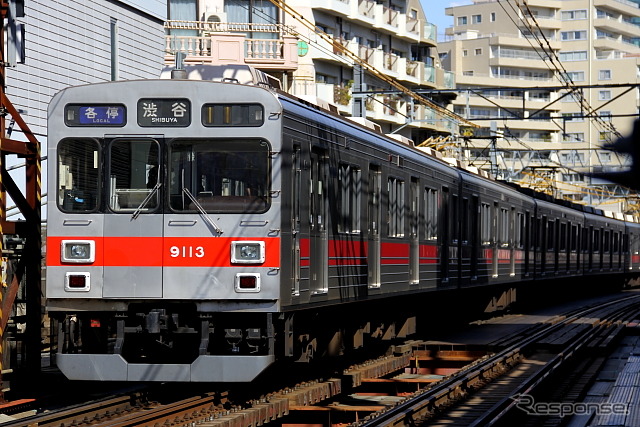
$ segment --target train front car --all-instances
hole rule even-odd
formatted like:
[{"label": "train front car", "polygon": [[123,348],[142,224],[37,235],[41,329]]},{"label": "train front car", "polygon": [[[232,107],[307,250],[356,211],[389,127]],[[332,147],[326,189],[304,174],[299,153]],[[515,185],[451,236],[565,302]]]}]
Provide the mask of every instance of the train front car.
[{"label": "train front car", "polygon": [[68,88],[55,96],[49,108],[49,184],[46,297],[48,314],[60,321],[57,365],[70,380],[250,382],[275,360],[273,322],[279,309],[280,226],[278,155],[280,146],[282,108],[274,93],[264,87],[210,81],[152,80],[114,82]]}]

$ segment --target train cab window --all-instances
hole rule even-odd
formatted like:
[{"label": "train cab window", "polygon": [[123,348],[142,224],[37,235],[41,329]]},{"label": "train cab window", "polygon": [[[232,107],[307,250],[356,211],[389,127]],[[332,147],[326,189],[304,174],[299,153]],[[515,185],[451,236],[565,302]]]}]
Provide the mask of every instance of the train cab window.
[{"label": "train cab window", "polygon": [[177,140],[172,143],[170,149],[169,184],[171,209],[178,212],[196,212],[202,209],[208,212],[265,212],[269,206],[270,170],[270,147],[265,140]]},{"label": "train cab window", "polygon": [[109,208],[115,212],[147,212],[157,209],[159,202],[159,144],[156,140],[116,139],[109,145]]},{"label": "train cab window", "polygon": [[93,212],[98,210],[100,195],[100,164],[101,160],[99,143],[92,139],[68,139],[61,141],[58,145],[58,185],[57,203],[60,209],[66,212]]}]

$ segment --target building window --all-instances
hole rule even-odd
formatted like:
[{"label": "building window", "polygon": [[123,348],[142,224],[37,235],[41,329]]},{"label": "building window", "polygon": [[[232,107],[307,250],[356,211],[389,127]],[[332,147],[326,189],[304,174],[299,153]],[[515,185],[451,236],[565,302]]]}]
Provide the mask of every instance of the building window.
[{"label": "building window", "polygon": [[[197,0],[170,0],[168,3],[168,20],[189,21],[195,21],[198,19],[197,4]],[[197,30],[187,29],[168,29],[170,35],[183,36],[197,36]],[[230,21],[233,22],[247,22],[245,21]]]},{"label": "building window", "polygon": [[600,161],[603,164],[611,163],[612,159],[612,154],[609,152],[600,152],[596,153],[598,154]]},{"label": "building window", "polygon": [[612,132],[608,131],[602,131],[600,132],[599,133],[599,142],[611,142],[613,139]]},{"label": "building window", "polygon": [[467,17],[465,16],[461,16],[457,18],[457,25],[461,26],[462,25],[467,25]]},{"label": "building window", "polygon": [[570,51],[568,52],[560,52],[559,57],[560,61],[566,62],[571,61],[579,61],[586,60],[588,59],[587,52],[588,51]]},{"label": "building window", "polygon": [[472,24],[478,24],[482,22],[482,15],[478,14],[479,15],[472,15]]},{"label": "building window", "polygon": [[587,31],[585,30],[582,30],[578,31],[565,31],[561,32],[561,40],[564,41],[582,40],[586,40],[587,36]]},{"label": "building window", "polygon": [[468,50],[464,49],[462,52],[462,56],[465,57],[469,56],[468,55]]},{"label": "building window", "polygon": [[561,20],[576,20],[587,19],[587,10],[571,10],[569,11],[562,11],[561,14]]},{"label": "building window", "polygon": [[578,133],[565,133],[563,136],[563,142],[584,142],[584,133],[580,132],[576,132]]},{"label": "building window", "polygon": [[606,69],[604,70],[599,70],[599,75],[598,79],[601,80],[611,80],[612,76],[612,73],[610,69]]},{"label": "building window", "polygon": [[584,81],[585,77],[585,75],[584,71],[570,71],[572,72],[568,72],[564,73],[564,76],[574,82]]},{"label": "building window", "polygon": [[612,112],[610,111],[604,110],[599,112],[599,115],[602,119],[604,121],[610,122],[612,118]]},{"label": "building window", "polygon": [[611,99],[611,90],[600,90],[599,93],[599,100],[602,101],[606,101]]},{"label": "building window", "polygon": [[[268,1],[256,0],[233,0],[231,1],[224,1],[225,5],[224,10],[227,15],[228,22],[241,23],[270,24],[279,24],[279,13],[277,7],[272,3]],[[256,33],[248,32],[246,38],[278,38],[277,33],[256,32]],[[183,1],[191,1],[189,0],[180,0]]]},{"label": "building window", "polygon": [[562,118],[567,122],[582,122],[584,121],[584,117],[582,113],[578,112],[573,112],[575,113],[562,113]]},{"label": "building window", "polygon": [[119,69],[118,62],[118,22],[116,18],[111,18],[110,23],[110,60],[111,76],[111,80],[114,81],[118,80]]},{"label": "building window", "polygon": [[491,12],[490,15],[490,20],[491,22],[495,22],[496,20],[496,14],[495,12]]},{"label": "building window", "polygon": [[482,55],[482,48],[476,48],[474,52],[474,53],[477,57],[477,55]]}]

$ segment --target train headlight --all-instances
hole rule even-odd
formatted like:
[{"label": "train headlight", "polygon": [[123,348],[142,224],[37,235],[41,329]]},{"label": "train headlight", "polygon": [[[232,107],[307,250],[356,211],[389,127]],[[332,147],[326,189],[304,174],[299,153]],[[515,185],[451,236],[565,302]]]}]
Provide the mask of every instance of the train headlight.
[{"label": "train headlight", "polygon": [[66,263],[93,263],[95,260],[95,242],[93,241],[63,240],[61,243],[62,247],[61,254],[61,262]]},{"label": "train headlight", "polygon": [[261,241],[233,241],[231,244],[231,262],[237,264],[260,264],[265,262],[265,244]]}]

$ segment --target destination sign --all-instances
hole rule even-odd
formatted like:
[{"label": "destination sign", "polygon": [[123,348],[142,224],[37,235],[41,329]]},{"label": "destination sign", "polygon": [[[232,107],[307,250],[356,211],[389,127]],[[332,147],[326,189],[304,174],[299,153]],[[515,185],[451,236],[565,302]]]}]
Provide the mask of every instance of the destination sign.
[{"label": "destination sign", "polygon": [[121,105],[87,104],[79,105],[78,104],[65,106],[65,124],[68,126],[110,126],[121,127],[126,124],[126,110],[125,106]]},{"label": "destination sign", "polygon": [[160,99],[154,98],[147,98],[138,100],[137,109],[137,118],[139,126],[144,127],[186,127],[190,125],[191,121],[191,105],[189,99],[179,98],[164,98]]}]

